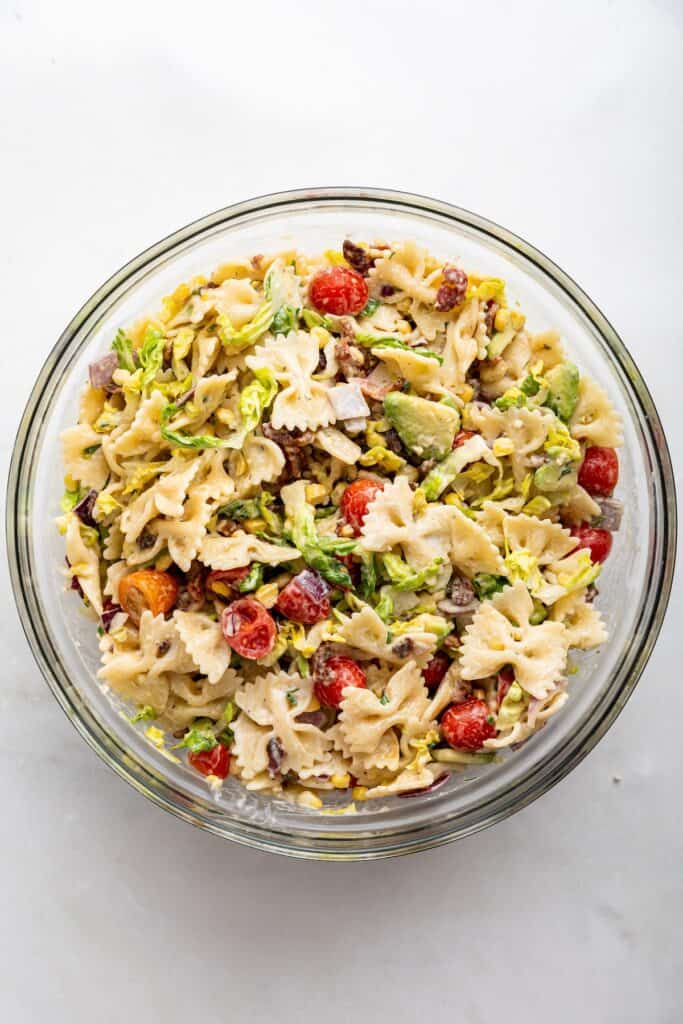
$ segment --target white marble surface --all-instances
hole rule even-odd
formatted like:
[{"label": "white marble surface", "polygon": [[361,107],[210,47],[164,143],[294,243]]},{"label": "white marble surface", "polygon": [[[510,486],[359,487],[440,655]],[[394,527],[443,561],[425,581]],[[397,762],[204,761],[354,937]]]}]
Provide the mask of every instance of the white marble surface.
[{"label": "white marble surface", "polygon": [[[528,237],[581,282],[623,334],[659,404],[679,470],[683,453],[680,419],[681,345],[681,0],[451,3],[444,0],[318,3],[61,3],[7,1],[0,6],[3,338],[0,444],[5,469],[19,416],[36,373],[61,328],[100,282],[133,254],[185,222],[242,197],[305,184],[376,183],[432,194],[481,212]],[[660,642],[635,695],[609,735],[573,774],[540,801],[500,826],[454,846],[407,859],[353,866],[290,862],[232,846],[193,830],[150,805],[105,769],[70,727],[39,677],[22,635],[3,574],[1,629],[4,666],[0,752],[5,798],[0,861],[4,892],[0,929],[0,1019],[14,1024],[164,1021],[415,1021],[442,1014],[459,1023],[552,1021],[556,1024],[673,1024],[683,1018],[681,943],[680,653],[681,590],[676,590]]]}]

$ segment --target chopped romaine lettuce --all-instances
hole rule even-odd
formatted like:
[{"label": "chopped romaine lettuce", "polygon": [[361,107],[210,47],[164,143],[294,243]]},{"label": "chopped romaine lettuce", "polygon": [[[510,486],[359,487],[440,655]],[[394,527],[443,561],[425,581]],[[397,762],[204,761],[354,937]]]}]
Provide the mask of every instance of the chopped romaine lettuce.
[{"label": "chopped romaine lettuce", "polygon": [[289,537],[307,564],[318,572],[331,584],[345,588],[352,586],[352,579],[346,567],[338,559],[322,550],[315,526],[314,507],[305,500],[305,486],[301,481],[284,488],[282,492],[286,510],[285,535]]},{"label": "chopped romaine lettuce", "polygon": [[248,574],[238,585],[238,590],[242,593],[248,593],[256,590],[263,584],[263,565],[254,561],[251,566]]},{"label": "chopped romaine lettuce", "polygon": [[132,373],[136,371],[136,366],[132,341],[126,334],[124,330],[120,328],[117,333],[112,343],[112,348],[116,353],[118,358],[119,368],[124,369]]},{"label": "chopped romaine lettuce", "polygon": [[273,334],[286,334],[296,329],[298,323],[299,313],[299,309],[290,305],[283,305],[277,312],[274,317],[270,329]]},{"label": "chopped romaine lettuce", "polygon": [[527,705],[527,700],[523,690],[517,682],[513,682],[506,694],[499,708],[495,724],[496,729],[501,730],[506,730],[512,727],[519,720],[526,709]]},{"label": "chopped romaine lettuce", "polygon": [[487,573],[481,573],[474,576],[472,582],[476,595],[479,600],[484,600],[493,596],[493,594],[502,590],[507,585],[508,581],[506,577]]},{"label": "chopped romaine lettuce", "polygon": [[371,316],[376,311],[380,304],[378,299],[373,298],[369,298],[367,303],[363,310],[358,314],[359,318],[366,318]]},{"label": "chopped romaine lettuce", "polygon": [[163,364],[164,349],[166,341],[161,331],[148,327],[139,355],[140,363],[142,369],[141,382],[141,389],[144,393],[149,390]]},{"label": "chopped romaine lettuce", "polygon": [[443,563],[443,558],[437,558],[431,563],[421,569],[414,569],[406,563],[403,559],[396,555],[389,553],[381,556],[381,560],[384,571],[397,591],[416,591],[422,589],[426,589],[433,584]]},{"label": "chopped romaine lettuce", "polygon": [[212,750],[216,747],[218,742],[215,735],[214,724],[210,719],[196,719],[183,738],[178,744],[174,745],[172,749],[187,748],[193,753]]},{"label": "chopped romaine lettuce", "polygon": [[173,429],[168,425],[170,420],[174,417],[179,410],[175,404],[168,404],[162,408],[160,429],[162,437],[170,443],[180,448],[191,449],[218,449],[234,446],[230,439],[219,438],[211,435],[193,435],[183,431]]}]

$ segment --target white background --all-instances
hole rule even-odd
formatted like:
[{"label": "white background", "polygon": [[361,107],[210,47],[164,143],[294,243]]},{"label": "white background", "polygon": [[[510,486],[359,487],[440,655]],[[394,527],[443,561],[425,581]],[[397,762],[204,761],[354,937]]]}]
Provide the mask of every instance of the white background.
[{"label": "white background", "polygon": [[[0,139],[2,302],[0,437],[6,466],[20,414],[36,373],[64,325],[100,282],[143,247],[214,208],[260,193],[313,184],[361,184],[405,188],[449,200],[488,216],[528,238],[578,279],[620,331],[654,393],[679,469],[683,452],[681,417],[681,130],[683,5],[680,0],[462,3],[434,0],[161,3],[27,2],[0,0]],[[368,865],[309,864],[261,855],[197,832],[147,803],[102,766],[67,723],[33,665],[3,577],[0,749],[5,804],[1,834],[0,1019],[14,1024],[149,1021],[411,1022],[440,1017],[462,1024],[494,1021],[599,1024],[673,1024],[683,1018],[682,905],[680,589],[674,596],[659,644],[635,695],[609,735],[572,775],[536,804],[482,835],[425,855]]]}]

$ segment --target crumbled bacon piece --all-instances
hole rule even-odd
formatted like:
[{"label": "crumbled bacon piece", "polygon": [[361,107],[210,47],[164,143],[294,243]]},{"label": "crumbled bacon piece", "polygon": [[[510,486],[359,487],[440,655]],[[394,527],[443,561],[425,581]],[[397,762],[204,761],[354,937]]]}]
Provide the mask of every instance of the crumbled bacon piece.
[{"label": "crumbled bacon piece", "polygon": [[449,311],[464,301],[468,284],[467,274],[459,268],[446,265],[442,274],[444,282],[438,290],[435,305],[435,309],[442,312]]},{"label": "crumbled bacon piece", "polygon": [[344,239],[342,250],[344,257],[349,265],[360,274],[366,276],[371,268],[374,264],[375,260],[369,255],[366,249],[352,242],[348,239]]}]

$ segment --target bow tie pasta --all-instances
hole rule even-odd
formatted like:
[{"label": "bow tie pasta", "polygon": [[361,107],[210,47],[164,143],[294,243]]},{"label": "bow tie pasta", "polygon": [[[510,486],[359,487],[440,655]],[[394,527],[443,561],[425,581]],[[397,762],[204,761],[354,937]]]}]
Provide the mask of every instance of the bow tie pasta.
[{"label": "bow tie pasta", "polygon": [[598,578],[620,521],[617,446],[623,441],[620,419],[606,391],[571,362],[557,333],[540,324],[533,334],[499,278],[481,276],[431,254],[413,242],[358,244],[347,239],[340,250],[319,255],[294,251],[227,262],[211,276],[180,284],[155,316],[119,329],[108,352],[91,365],[75,424],[63,432],[65,488],[58,525],[65,538],[67,583],[99,621],[102,683],[157,746],[167,745],[216,790],[225,782],[317,810],[339,796],[348,805],[431,788],[465,766],[490,762],[543,727],[570,700],[571,651],[597,648],[609,635],[595,603]]}]

